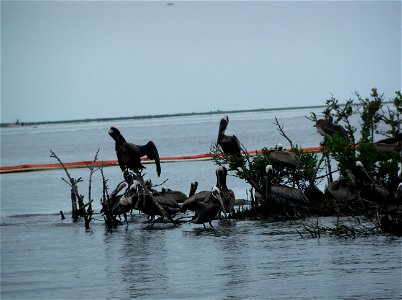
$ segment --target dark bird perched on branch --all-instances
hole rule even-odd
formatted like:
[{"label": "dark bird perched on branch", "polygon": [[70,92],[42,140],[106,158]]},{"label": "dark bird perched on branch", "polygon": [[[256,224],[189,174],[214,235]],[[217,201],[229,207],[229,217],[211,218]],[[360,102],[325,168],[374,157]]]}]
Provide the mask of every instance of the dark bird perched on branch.
[{"label": "dark bird perched on branch", "polygon": [[123,171],[127,168],[134,170],[139,171],[145,167],[141,164],[141,157],[146,156],[150,159],[154,160],[156,165],[156,169],[158,176],[160,176],[161,170],[159,156],[158,151],[154,143],[150,141],[145,145],[136,145],[131,143],[127,143],[126,141],[117,128],[111,127],[108,133],[115,141],[115,148],[117,156],[118,161],[121,169]]},{"label": "dark bird perched on branch", "polygon": [[379,152],[386,152],[401,151],[402,138],[402,134],[400,132],[398,128],[395,132],[393,137],[387,138],[374,142],[374,144]]},{"label": "dark bird perched on branch", "polygon": [[217,141],[217,143],[221,148],[225,155],[231,155],[241,157],[241,147],[239,139],[234,135],[230,136],[225,135],[225,131],[228,125],[229,121],[229,120],[228,116],[226,116],[221,119],[219,129]]},{"label": "dark bird perched on branch", "polygon": [[295,209],[300,208],[304,208],[309,202],[302,190],[295,188],[282,185],[272,185],[273,175],[273,168],[271,164],[266,167],[266,200],[269,201],[268,204],[282,204],[286,210],[286,208],[291,208]]},{"label": "dark bird perched on branch", "polygon": [[272,151],[269,152],[267,156],[274,166],[275,165],[284,167],[288,167],[295,168],[301,167],[302,163],[300,159],[295,153],[287,151],[284,150],[283,145],[279,143],[276,147],[276,149]]},{"label": "dark bird perched on branch", "polygon": [[223,166],[219,166],[216,171],[217,181],[217,186],[220,190],[220,194],[222,199],[225,206],[226,212],[230,213],[234,211],[235,201],[235,196],[234,192],[230,189],[229,190],[226,183],[227,173],[227,169]]},{"label": "dark bird perched on branch", "polygon": [[336,134],[337,134],[347,139],[348,139],[348,136],[346,131],[341,125],[333,123],[333,118],[330,114],[326,119],[321,119],[317,120],[315,125],[314,126],[321,135],[326,136],[332,136]]}]

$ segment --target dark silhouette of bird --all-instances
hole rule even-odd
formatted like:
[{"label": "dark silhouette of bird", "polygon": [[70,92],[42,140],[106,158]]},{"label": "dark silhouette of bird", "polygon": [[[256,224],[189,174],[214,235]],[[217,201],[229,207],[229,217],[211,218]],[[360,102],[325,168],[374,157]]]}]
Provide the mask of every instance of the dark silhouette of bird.
[{"label": "dark silhouette of bird", "polygon": [[387,138],[374,142],[374,144],[379,152],[388,152],[401,151],[402,138],[402,134],[400,132],[398,128],[394,133],[393,137]]},{"label": "dark silhouette of bird", "polygon": [[273,179],[273,169],[272,165],[267,165],[266,170],[266,189],[265,193],[266,193],[265,197],[268,202],[268,206],[271,207],[275,204],[280,204],[284,206],[285,210],[288,208],[298,209],[299,208],[304,208],[309,202],[302,190],[295,188],[282,185],[275,185],[272,183]]},{"label": "dark silhouette of bird", "polygon": [[229,120],[228,116],[224,116],[221,120],[220,123],[217,141],[217,143],[221,148],[225,155],[231,155],[241,157],[241,147],[239,139],[234,135],[230,136],[225,135],[225,131],[228,125],[229,121]]},{"label": "dark silhouette of bird", "polygon": [[122,171],[126,170],[126,168],[130,169],[134,171],[141,171],[144,167],[141,163],[141,157],[146,156],[150,159],[154,160],[156,167],[157,174],[159,177],[161,172],[160,161],[158,151],[154,143],[150,141],[145,145],[137,145],[130,143],[126,142],[126,141],[118,129],[114,127],[111,127],[108,133],[114,139],[115,143],[115,149],[119,165]]},{"label": "dark silhouette of bird", "polygon": [[348,139],[348,136],[346,131],[341,125],[333,123],[333,118],[330,114],[326,119],[321,119],[317,120],[315,125],[314,126],[321,135],[326,136],[333,136],[337,134],[347,139]]},{"label": "dark silhouette of bird", "polygon": [[279,143],[276,147],[276,149],[272,151],[269,152],[267,156],[273,165],[280,166],[284,167],[297,168],[302,166],[302,163],[300,159],[294,152],[286,151],[284,150],[283,145]]},{"label": "dark silhouette of bird", "polygon": [[216,171],[217,181],[217,187],[219,188],[221,197],[225,206],[226,212],[231,214],[234,210],[235,202],[235,196],[234,192],[230,189],[229,190],[226,183],[227,173],[227,169],[223,166],[219,166]]}]

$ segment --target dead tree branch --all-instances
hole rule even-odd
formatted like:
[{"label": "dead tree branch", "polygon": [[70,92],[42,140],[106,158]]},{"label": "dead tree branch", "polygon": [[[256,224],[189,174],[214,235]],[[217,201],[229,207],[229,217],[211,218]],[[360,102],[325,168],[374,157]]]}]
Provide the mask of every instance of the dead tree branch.
[{"label": "dead tree branch", "polygon": [[61,179],[68,184],[71,188],[72,213],[72,217],[74,221],[78,220],[80,214],[81,214],[79,209],[77,208],[83,206],[83,196],[79,194],[77,184],[80,182],[82,182],[82,178],[74,179],[70,174],[65,166],[59,157],[51,150],[50,149],[51,154],[50,157],[55,158],[60,164],[63,168],[69,180],[68,182],[66,179],[62,178]]},{"label": "dead tree branch", "polygon": [[92,165],[88,165],[88,167],[90,171],[89,179],[88,194],[88,203],[84,205],[81,209],[85,210],[85,206],[89,206],[84,215],[85,221],[85,228],[89,230],[89,225],[92,219],[93,210],[92,209],[92,203],[93,201],[91,193],[92,189],[92,179],[93,173],[99,168],[95,168],[95,164],[98,158],[98,155],[100,150],[98,147],[98,149],[93,160],[93,161]]},{"label": "dead tree branch", "polygon": [[284,137],[289,143],[291,148],[293,148],[293,144],[292,140],[288,137],[284,131],[284,124],[280,125],[278,120],[276,116],[275,119],[275,123],[272,123],[277,126],[277,129],[282,137]]}]

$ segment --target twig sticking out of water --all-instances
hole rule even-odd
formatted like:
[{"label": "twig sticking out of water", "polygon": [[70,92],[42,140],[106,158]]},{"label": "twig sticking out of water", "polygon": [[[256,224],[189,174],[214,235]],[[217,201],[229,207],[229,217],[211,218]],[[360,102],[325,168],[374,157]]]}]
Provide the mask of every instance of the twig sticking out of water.
[{"label": "twig sticking out of water", "polygon": [[[378,229],[374,226],[368,226],[369,222],[365,225],[359,218],[354,216],[348,217],[339,218],[339,215],[334,226],[327,226],[319,224],[319,219],[317,218],[316,222],[308,224],[307,223],[303,224],[304,229],[309,233],[312,238],[316,238],[320,239],[322,234],[328,234],[334,236],[346,238],[355,238],[359,236],[366,236],[370,234],[377,233]],[[304,236],[298,231],[299,235]]]},{"label": "twig sticking out of water", "polygon": [[95,163],[97,160],[100,149],[98,147],[98,149],[93,160],[93,164],[92,165],[88,165],[89,171],[90,169],[89,183],[88,192],[88,196],[89,202],[87,203],[88,207],[84,215],[85,221],[85,227],[87,231],[89,229],[89,225],[92,219],[93,210],[92,209],[92,203],[93,201],[91,193],[92,187],[92,177],[93,173],[100,169],[95,167]]}]

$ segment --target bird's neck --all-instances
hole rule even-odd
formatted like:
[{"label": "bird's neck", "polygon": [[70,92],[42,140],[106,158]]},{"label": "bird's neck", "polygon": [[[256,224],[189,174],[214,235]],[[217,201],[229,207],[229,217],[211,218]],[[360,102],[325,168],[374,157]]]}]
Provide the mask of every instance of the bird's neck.
[{"label": "bird's neck", "polygon": [[271,180],[270,176],[266,176],[265,189],[266,198],[268,197],[271,187],[272,183],[271,185]]},{"label": "bird's neck", "polygon": [[122,135],[121,134],[116,138],[115,139],[115,150],[118,151],[126,142],[126,141]]},{"label": "bird's neck", "polygon": [[223,138],[225,134],[225,130],[219,130],[218,135],[217,143],[219,144],[219,141]]}]

